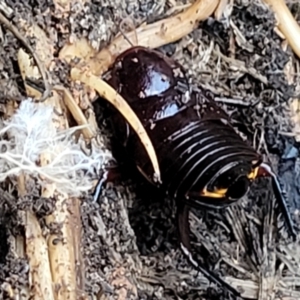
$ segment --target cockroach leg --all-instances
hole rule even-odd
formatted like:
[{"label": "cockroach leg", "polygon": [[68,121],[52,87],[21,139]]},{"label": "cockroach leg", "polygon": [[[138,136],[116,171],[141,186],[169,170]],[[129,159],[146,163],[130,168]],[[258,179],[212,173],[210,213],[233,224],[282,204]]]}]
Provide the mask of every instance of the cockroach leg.
[{"label": "cockroach leg", "polygon": [[181,249],[184,254],[195,269],[203,274],[209,281],[214,283],[218,286],[224,289],[238,299],[244,299],[239,292],[219,277],[212,272],[208,270],[202,265],[193,258],[191,251],[190,239],[189,234],[190,233],[189,226],[188,216],[189,214],[189,210],[188,206],[178,201],[177,212],[177,220],[180,244]]},{"label": "cockroach leg", "polygon": [[189,233],[189,220],[188,222],[189,209],[187,205],[182,204],[178,204],[177,209],[177,223],[179,234],[180,239],[180,243],[189,251],[191,250]]},{"label": "cockroach leg", "polygon": [[272,179],[272,184],[276,199],[281,207],[282,212],[285,219],[286,224],[288,227],[293,239],[296,240],[297,236],[297,232],[295,231],[294,224],[288,209],[285,195],[281,187],[280,183],[276,174],[274,173],[269,165],[265,163],[262,163],[259,168],[258,172],[257,177],[271,177]]},{"label": "cockroach leg", "polygon": [[100,195],[105,184],[106,184],[109,182],[113,182],[120,178],[121,174],[119,168],[115,166],[111,167],[109,167],[104,170],[99,179],[94,190],[93,195],[92,193],[93,198],[93,202],[99,201],[98,200]]},{"label": "cockroach leg", "polygon": [[92,195],[93,197],[93,202],[96,202],[99,198],[101,192],[104,184],[107,182],[108,175],[108,171],[106,170],[105,170],[99,179],[96,186],[94,191]]}]

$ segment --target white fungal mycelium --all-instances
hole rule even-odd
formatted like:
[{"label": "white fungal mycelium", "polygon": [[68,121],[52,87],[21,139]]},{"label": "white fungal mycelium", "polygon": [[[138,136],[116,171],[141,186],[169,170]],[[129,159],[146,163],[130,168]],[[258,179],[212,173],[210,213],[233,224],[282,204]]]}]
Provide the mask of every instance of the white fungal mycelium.
[{"label": "white fungal mycelium", "polygon": [[[69,196],[79,196],[84,192],[88,192],[93,186],[92,179],[96,179],[101,169],[107,161],[111,159],[111,153],[103,148],[96,146],[96,143],[92,144],[91,149],[87,152],[82,150],[83,139],[76,140],[74,136],[75,132],[83,128],[83,126],[74,127],[64,130],[58,130],[55,126],[55,114],[52,107],[42,103],[33,103],[30,99],[26,99],[21,103],[19,108],[11,118],[4,121],[0,120],[0,182],[5,181],[8,177],[14,180],[21,174],[26,174],[35,178],[38,184],[42,186],[48,183],[55,183],[58,191],[64,193],[68,193]],[[40,158],[42,154],[46,154],[49,159],[49,164],[42,166],[40,164]]]}]

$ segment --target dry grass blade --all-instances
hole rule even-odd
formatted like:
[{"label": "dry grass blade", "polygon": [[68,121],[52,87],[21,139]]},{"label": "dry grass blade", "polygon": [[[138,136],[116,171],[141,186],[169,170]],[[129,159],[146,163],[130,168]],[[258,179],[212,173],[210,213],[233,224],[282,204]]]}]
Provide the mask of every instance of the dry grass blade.
[{"label": "dry grass blade", "polygon": [[[40,196],[47,198],[54,198],[56,201],[56,208],[53,213],[45,217],[46,222],[50,228],[55,228],[46,240],[42,235],[36,216],[30,212],[27,215],[25,230],[26,234],[26,249],[31,268],[32,283],[32,288],[37,289],[39,286],[39,291],[34,291],[34,299],[55,299],[57,300],[76,299],[78,290],[82,290],[83,281],[77,279],[82,277],[80,271],[76,273],[76,265],[80,270],[82,267],[81,260],[77,261],[80,253],[80,244],[77,242],[81,233],[80,229],[81,225],[80,223],[79,208],[80,203],[78,199],[70,199],[67,194],[57,194],[55,184],[49,183],[45,183]],[[29,56],[20,48],[18,55],[18,62],[22,77],[24,81],[28,77],[38,79],[40,74],[36,68],[31,65]],[[52,96],[45,101],[45,105],[51,105],[58,112],[60,116],[56,118],[56,128],[64,129],[68,127],[67,119],[62,112],[61,103],[61,98],[58,93],[54,92]],[[41,96],[40,92],[25,84],[27,95],[36,98]],[[47,152],[41,154],[40,161],[41,167],[51,163],[51,158]],[[35,33],[39,32],[40,36],[37,37],[37,44],[47,39],[42,30],[34,30]],[[40,44],[38,48],[41,52],[43,48]],[[50,58],[49,56],[45,63],[49,63]],[[38,56],[39,52],[34,54]]]},{"label": "dry grass blade", "polygon": [[4,1],[0,1],[0,11],[2,11],[8,18],[12,16],[13,12],[13,11],[9,6],[8,7]]},{"label": "dry grass blade", "polygon": [[[66,106],[76,121],[78,125],[89,125],[89,124],[81,109],[79,107],[69,90],[68,90],[62,86],[54,86],[53,88],[54,90],[63,92],[64,98],[64,102]],[[92,126],[88,126],[84,128],[83,127],[82,132],[83,134],[86,139],[90,139],[94,137],[96,134],[95,130]]]},{"label": "dry grass blade", "polygon": [[235,67],[242,71],[242,72],[250,74],[250,75],[259,80],[266,85],[268,85],[268,79],[264,76],[258,73],[256,69],[252,67],[247,67],[245,63],[246,62],[240,61],[240,60],[228,57],[221,53],[221,52],[218,46],[217,45],[213,51],[215,54],[227,63],[230,64],[231,67]]},{"label": "dry grass blade", "polygon": [[[186,10],[176,15],[145,26],[141,26],[135,30],[138,38],[138,45],[153,48],[161,47],[166,44],[174,42],[187,35],[196,27],[199,22],[208,18],[215,10],[220,1],[217,0],[198,0]],[[117,53],[112,49],[116,49],[119,53],[124,51],[129,45],[123,45],[123,37],[119,36],[110,44],[109,49],[111,53]],[[127,37],[129,40],[133,40],[135,32],[128,32]]]},{"label": "dry grass blade", "polygon": [[91,73],[88,73],[74,67],[71,71],[71,76],[72,80],[76,80],[80,81],[96,90],[99,94],[99,95],[107,100],[120,112],[135,131],[139,137],[147,152],[152,163],[154,171],[154,180],[160,182],[161,180],[159,165],[155,150],[151,141],[141,122],[126,101],[111,87],[105,82]]},{"label": "dry grass blade", "polygon": [[41,229],[39,224],[36,218],[33,213],[27,211],[26,216],[26,224],[27,224],[25,233],[26,235],[26,251],[28,256],[30,268],[30,280],[32,287],[32,299],[42,299],[53,300],[55,299],[52,284],[51,271],[48,256],[48,249],[46,241],[42,235]]},{"label": "dry grass blade", "polygon": [[51,93],[51,89],[49,81],[49,76],[43,64],[38,56],[30,45],[15,26],[9,22],[5,16],[0,12],[0,23],[4,24],[22,43],[27,50],[31,53],[37,65],[40,72],[41,77],[42,76],[45,88],[45,92],[44,93],[40,99],[40,101],[44,101],[45,100],[49,97]]},{"label": "dry grass blade", "polygon": [[[78,199],[71,199],[66,195],[59,194],[55,193],[55,185],[49,185],[42,191],[42,196],[48,198],[55,197],[56,201],[56,210],[50,215],[45,218],[48,226],[57,226],[57,233],[50,235],[47,241],[49,257],[51,268],[52,282],[54,287],[55,297],[56,300],[76,299],[77,295],[77,290],[81,290],[83,286],[77,287],[77,275],[82,279],[81,272],[76,272],[75,266],[83,261],[81,259],[77,262],[75,259],[76,255],[75,253],[80,253],[80,245],[73,243],[81,239],[76,236],[80,235],[80,216],[76,216],[74,213],[76,210],[79,214],[79,206],[80,204]],[[47,158],[45,154],[42,163],[47,163]],[[82,271],[82,265],[79,265],[79,266]],[[80,280],[80,284],[82,284],[82,280]]]},{"label": "dry grass blade", "polygon": [[220,0],[218,5],[214,13],[214,15],[215,19],[220,20],[223,14],[225,9],[228,4],[228,0]]},{"label": "dry grass blade", "polygon": [[274,12],[277,19],[279,23],[278,26],[280,30],[284,35],[287,40],[295,53],[300,57],[300,28],[297,22],[289,10],[284,0],[264,0],[271,8]]},{"label": "dry grass blade", "polygon": [[[26,294],[29,298],[31,293],[33,299],[40,299],[55,300],[52,285],[51,271],[48,254],[47,242],[43,236],[41,228],[35,215],[30,210],[25,213],[25,222],[26,226],[25,235],[25,240],[22,235],[16,238],[18,256],[19,255],[23,257],[25,253],[24,249],[26,249],[26,255],[29,262],[30,270],[29,279],[30,291],[26,289],[22,289],[22,294]],[[24,174],[21,174],[18,178],[18,192],[19,196],[25,196],[27,193],[25,185],[26,178]]]}]

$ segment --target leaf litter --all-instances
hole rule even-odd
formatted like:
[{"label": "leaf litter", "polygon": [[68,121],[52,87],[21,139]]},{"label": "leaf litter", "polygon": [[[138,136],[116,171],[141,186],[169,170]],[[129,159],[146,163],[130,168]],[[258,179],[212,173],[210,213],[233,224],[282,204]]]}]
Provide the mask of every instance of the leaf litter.
[{"label": "leaf litter", "polygon": [[[228,1],[224,15],[217,20],[210,18],[205,20],[191,32],[178,41],[161,47],[162,51],[178,59],[184,66],[193,80],[215,94],[238,126],[260,151],[266,155],[277,169],[290,201],[289,205],[295,220],[299,225],[299,159],[297,154],[286,156],[288,149],[298,148],[297,107],[293,113],[290,105],[296,106],[299,89],[299,61],[275,30],[277,24],[274,15],[262,1]],[[104,190],[100,203],[94,203],[88,195],[83,196],[80,207],[83,232],[81,249],[84,262],[81,276],[83,293],[94,299],[224,299],[222,294],[213,284],[208,290],[209,282],[188,265],[177,246],[175,223],[175,210],[172,200],[157,201],[157,195],[145,195],[139,190],[147,188],[128,176],[119,184],[110,185]],[[194,252],[234,287],[241,287],[244,296],[253,299],[300,299],[299,243],[290,242],[276,209],[269,183],[262,180],[257,182],[246,199],[225,211],[193,211],[190,218]],[[180,1],[115,1],[113,5],[107,1],[53,1],[51,5],[45,1],[24,1],[20,5],[8,0],[0,4],[14,11],[12,21],[26,32],[27,24],[35,23],[51,38],[53,57],[59,57],[60,50],[68,43],[85,37],[93,49],[103,49],[109,45],[118,32],[118,24],[125,18],[130,17],[137,27],[147,21],[162,19],[171,11],[186,5]],[[20,293],[28,294],[28,262],[14,251],[16,237],[21,236],[24,222],[19,216],[31,210],[39,195],[39,184],[29,179],[26,184],[32,187],[31,197],[15,197],[15,202],[3,192],[0,217],[0,234],[8,239],[0,248],[1,257],[0,294],[5,300]],[[24,100],[26,95],[17,66],[17,54],[22,45],[10,32],[2,28],[4,42],[0,48],[0,74],[1,115],[13,117],[14,107],[10,103],[13,99],[17,103]],[[80,88],[69,79],[69,65],[58,59],[52,59],[49,65],[53,85],[62,85],[72,92],[77,105],[82,111],[89,124],[96,126],[97,120],[101,136],[96,138],[104,148],[110,150],[109,136],[111,132],[102,109],[98,107],[98,120],[92,116],[94,108],[87,103],[97,97],[89,90]],[[0,187],[16,196],[16,186],[12,180],[6,180]],[[40,211],[37,215],[43,231],[48,231],[45,221],[49,212]],[[289,7],[297,18],[298,4],[290,0]],[[33,46],[35,38],[33,34],[29,39]],[[286,67],[289,63],[291,67],[287,75]],[[231,99],[236,101],[221,101]]]}]

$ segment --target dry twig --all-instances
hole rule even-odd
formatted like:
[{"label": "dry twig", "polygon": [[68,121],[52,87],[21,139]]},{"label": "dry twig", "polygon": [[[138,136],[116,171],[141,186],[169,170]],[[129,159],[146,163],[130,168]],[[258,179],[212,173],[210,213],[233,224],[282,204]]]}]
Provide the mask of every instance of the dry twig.
[{"label": "dry twig", "polygon": [[9,21],[0,11],[0,23],[1,23],[7,27],[7,29],[13,33],[17,39],[19,39],[26,49],[30,52],[34,59],[37,65],[43,80],[45,88],[45,90],[41,98],[40,97],[40,101],[43,101],[47,99],[51,94],[51,87],[49,81],[49,75],[44,66],[39,57],[30,45],[27,40],[23,37],[18,29],[11,23]]},{"label": "dry twig", "polygon": [[274,12],[276,17],[279,24],[278,25],[279,29],[284,35],[291,47],[298,57],[300,57],[300,28],[297,22],[289,10],[284,0],[264,0],[271,8]]}]

